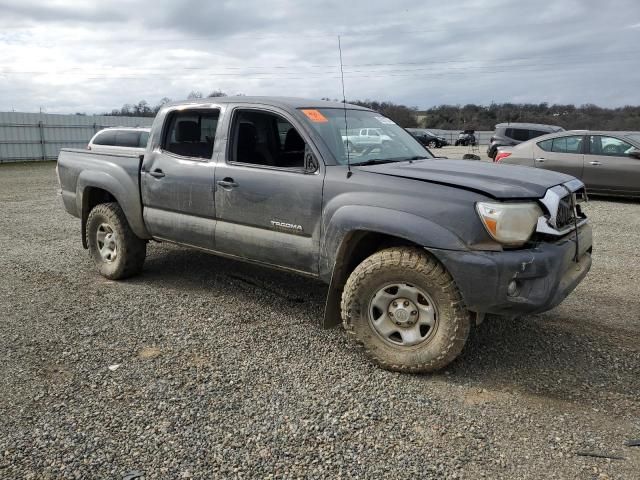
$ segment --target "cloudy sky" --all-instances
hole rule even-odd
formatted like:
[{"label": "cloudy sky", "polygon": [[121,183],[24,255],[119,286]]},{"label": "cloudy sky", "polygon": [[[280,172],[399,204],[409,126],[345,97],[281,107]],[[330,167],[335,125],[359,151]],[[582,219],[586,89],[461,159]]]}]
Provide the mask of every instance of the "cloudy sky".
[{"label": "cloudy sky", "polygon": [[377,99],[405,103],[422,108],[445,103],[453,104],[503,102],[593,103],[605,106],[640,104],[640,2],[636,0],[543,0],[527,1],[487,0],[440,1],[370,0],[365,1],[245,0],[156,0],[138,1],[120,0],[81,2],[66,0],[0,0],[0,111],[45,111],[51,113],[102,112],[144,99],[153,105],[165,96],[178,101],[195,89],[207,93],[218,88],[230,94],[277,95],[341,98],[338,39],[341,35],[347,99]]}]

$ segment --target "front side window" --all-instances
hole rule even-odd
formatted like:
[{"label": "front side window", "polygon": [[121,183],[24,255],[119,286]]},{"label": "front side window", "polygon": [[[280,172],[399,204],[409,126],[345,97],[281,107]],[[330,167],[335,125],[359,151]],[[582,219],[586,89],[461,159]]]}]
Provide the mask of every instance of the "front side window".
[{"label": "front side window", "polygon": [[615,137],[592,135],[590,138],[590,153],[595,155],[616,156],[628,156],[630,152],[635,148],[632,145]]},{"label": "front side window", "polygon": [[[329,108],[319,109],[300,109],[307,121],[323,140],[339,165],[346,165],[348,160],[353,165],[361,164],[369,162],[387,162],[400,161],[416,158],[434,158],[415,137],[389,119],[373,111],[352,109]],[[374,130],[377,134],[377,138],[364,134],[366,130]]]},{"label": "front side window", "polygon": [[577,154],[582,152],[582,136],[566,136],[566,137],[553,138],[552,149],[551,151],[559,153],[566,153]]},{"label": "front side window", "polygon": [[194,158],[210,159],[212,155],[216,130],[219,116],[219,110],[185,110],[181,111],[172,112],[165,123],[167,127],[164,133],[162,145],[162,149],[177,155]]},{"label": "front side window", "polygon": [[231,149],[231,161],[239,163],[269,167],[293,169],[303,169],[306,143],[294,126],[287,120],[279,115],[269,112],[254,110],[236,110],[232,130],[233,143]]}]

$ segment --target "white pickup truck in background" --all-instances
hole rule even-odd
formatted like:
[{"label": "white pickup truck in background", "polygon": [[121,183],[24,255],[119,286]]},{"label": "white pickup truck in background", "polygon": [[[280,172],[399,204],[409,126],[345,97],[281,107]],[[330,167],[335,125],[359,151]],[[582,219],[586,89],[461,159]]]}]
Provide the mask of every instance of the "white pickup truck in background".
[{"label": "white pickup truck in background", "polygon": [[377,128],[362,128],[357,131],[357,134],[346,135],[342,135],[343,142],[346,148],[350,151],[359,150],[378,146],[382,146],[384,142],[391,141],[391,137],[383,133],[381,129]]}]

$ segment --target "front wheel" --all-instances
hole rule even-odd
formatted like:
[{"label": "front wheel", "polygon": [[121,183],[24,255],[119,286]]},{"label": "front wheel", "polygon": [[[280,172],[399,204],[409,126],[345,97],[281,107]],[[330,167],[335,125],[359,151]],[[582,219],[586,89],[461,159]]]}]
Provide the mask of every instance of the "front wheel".
[{"label": "front wheel", "polygon": [[114,202],[100,204],[93,208],[88,215],[86,233],[90,254],[101,275],[112,280],[124,279],[139,273],[142,269],[146,255],[146,241],[137,237],[131,229],[124,213],[119,204]]},{"label": "front wheel", "polygon": [[429,141],[428,143],[428,147],[431,148],[437,148],[438,146],[437,142],[435,141]]},{"label": "front wheel", "polygon": [[420,249],[407,247],[397,247],[383,250],[374,254],[361,263],[350,276],[343,291],[341,307],[344,327],[365,349],[374,362],[385,369],[412,372],[429,372],[439,370],[451,362],[460,354],[468,336],[470,327],[470,317],[452,277],[436,259]]}]

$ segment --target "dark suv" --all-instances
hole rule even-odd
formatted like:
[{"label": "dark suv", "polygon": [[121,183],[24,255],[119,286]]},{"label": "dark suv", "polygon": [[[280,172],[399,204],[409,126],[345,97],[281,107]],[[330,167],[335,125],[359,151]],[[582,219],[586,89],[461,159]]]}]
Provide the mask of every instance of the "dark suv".
[{"label": "dark suv", "polygon": [[407,128],[406,130],[423,145],[430,148],[440,148],[444,146],[448,146],[449,144],[445,138],[437,135],[427,130],[411,128]]},{"label": "dark suv", "polygon": [[494,135],[491,137],[487,151],[487,155],[494,160],[498,147],[505,146],[514,146],[520,143],[546,134],[564,131],[563,127],[542,124],[524,123],[502,123],[496,125]]}]

